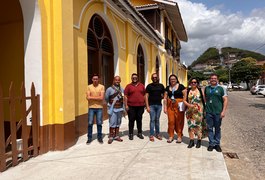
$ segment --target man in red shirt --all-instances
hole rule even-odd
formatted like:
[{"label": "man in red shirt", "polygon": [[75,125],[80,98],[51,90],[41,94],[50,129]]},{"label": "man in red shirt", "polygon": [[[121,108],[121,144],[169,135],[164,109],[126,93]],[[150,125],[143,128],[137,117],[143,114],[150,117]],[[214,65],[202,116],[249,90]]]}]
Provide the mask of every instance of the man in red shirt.
[{"label": "man in red shirt", "polygon": [[142,134],[142,116],[144,112],[145,102],[145,88],[143,84],[139,82],[138,75],[135,73],[134,72],[131,76],[131,78],[132,82],[126,86],[124,93],[125,97],[125,107],[128,114],[129,122],[129,140],[133,140],[134,121],[136,120],[137,125],[138,135],[137,135],[140,139],[144,139],[143,135]]}]

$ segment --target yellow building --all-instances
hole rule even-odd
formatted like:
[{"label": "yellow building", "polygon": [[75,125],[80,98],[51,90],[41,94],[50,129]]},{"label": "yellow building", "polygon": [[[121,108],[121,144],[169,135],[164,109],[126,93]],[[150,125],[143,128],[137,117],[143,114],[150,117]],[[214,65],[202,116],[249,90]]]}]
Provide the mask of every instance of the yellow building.
[{"label": "yellow building", "polygon": [[18,89],[23,81],[28,92],[33,81],[40,96],[40,141],[42,153],[52,150],[63,150],[73,145],[79,136],[87,132],[87,102],[85,98],[85,91],[93,73],[98,73],[101,78],[101,83],[108,87],[112,82],[113,75],[121,75],[122,87],[130,82],[130,75],[135,72],[139,74],[141,81],[146,85],[151,82],[150,76],[154,71],[159,74],[161,82],[166,86],[168,76],[173,73],[177,75],[181,83],[187,85],[187,69],[180,61],[180,41],[187,41],[187,35],[182,20],[177,3],[163,0],[154,1],[150,0],[56,0],[9,0],[0,2],[0,34],[1,38],[0,45],[0,82],[4,90],[4,94],[8,94],[8,87],[12,80]]}]

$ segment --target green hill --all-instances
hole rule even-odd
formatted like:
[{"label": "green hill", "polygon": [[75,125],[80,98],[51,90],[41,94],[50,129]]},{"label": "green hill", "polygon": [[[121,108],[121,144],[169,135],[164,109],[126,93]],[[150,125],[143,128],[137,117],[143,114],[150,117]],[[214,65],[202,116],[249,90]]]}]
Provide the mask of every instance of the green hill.
[{"label": "green hill", "polygon": [[194,61],[191,65],[191,67],[193,67],[197,64],[212,64],[212,65],[221,63],[220,62],[220,56],[224,58],[224,60],[226,60],[230,57],[228,55],[234,54],[238,60],[239,59],[249,57],[251,57],[257,60],[258,61],[265,60],[265,56],[259,53],[258,53],[251,51],[236,48],[228,47],[224,47],[221,49],[222,53],[219,57],[219,53],[218,49],[211,47],[212,48],[208,48],[203,54],[199,56],[197,60]]}]

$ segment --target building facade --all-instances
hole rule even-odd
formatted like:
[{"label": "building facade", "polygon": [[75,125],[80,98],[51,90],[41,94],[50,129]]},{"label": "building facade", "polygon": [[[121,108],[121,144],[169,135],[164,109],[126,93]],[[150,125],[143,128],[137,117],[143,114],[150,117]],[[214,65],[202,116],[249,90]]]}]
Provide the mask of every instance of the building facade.
[{"label": "building facade", "polygon": [[18,89],[23,81],[28,92],[33,81],[40,96],[40,149],[42,153],[52,150],[63,150],[75,144],[78,137],[87,131],[87,104],[85,93],[93,73],[98,73],[101,78],[101,83],[107,87],[111,85],[114,75],[120,75],[122,80],[122,87],[130,82],[130,75],[135,72],[139,74],[141,82],[146,85],[151,81],[150,76],[154,71],[158,73],[162,83],[166,86],[168,76],[173,73],[177,74],[181,83],[187,85],[187,68],[180,61],[180,52],[181,46],[180,41],[187,41],[188,39],[177,3],[173,1],[131,0],[58,0],[54,1],[48,0],[12,0],[0,2],[0,34],[1,38],[0,45],[1,49],[0,58],[0,82],[4,90],[3,94],[8,94],[8,88],[11,80]]}]

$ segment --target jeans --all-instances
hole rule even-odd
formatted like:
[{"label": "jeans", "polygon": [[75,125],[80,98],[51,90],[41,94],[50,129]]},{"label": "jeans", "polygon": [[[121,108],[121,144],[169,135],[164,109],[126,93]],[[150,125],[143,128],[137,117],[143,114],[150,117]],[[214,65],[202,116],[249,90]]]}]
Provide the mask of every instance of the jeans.
[{"label": "jeans", "polygon": [[220,116],[220,114],[206,113],[206,117],[208,133],[209,145],[210,146],[220,145],[221,135],[221,126],[222,120]]},{"label": "jeans", "polygon": [[154,134],[154,128],[157,136],[160,132],[160,123],[159,121],[161,113],[162,107],[162,105],[150,105],[150,136],[153,136]]},{"label": "jeans", "polygon": [[128,114],[129,122],[129,134],[133,134],[134,126],[134,121],[136,120],[137,125],[138,133],[142,133],[142,116],[144,112],[144,106],[129,106]]},{"label": "jeans", "polygon": [[102,119],[103,121],[102,112],[102,108],[89,108],[88,115],[88,133],[87,135],[88,139],[92,139],[93,126],[94,116],[96,116],[97,130],[97,139],[102,138]]}]

